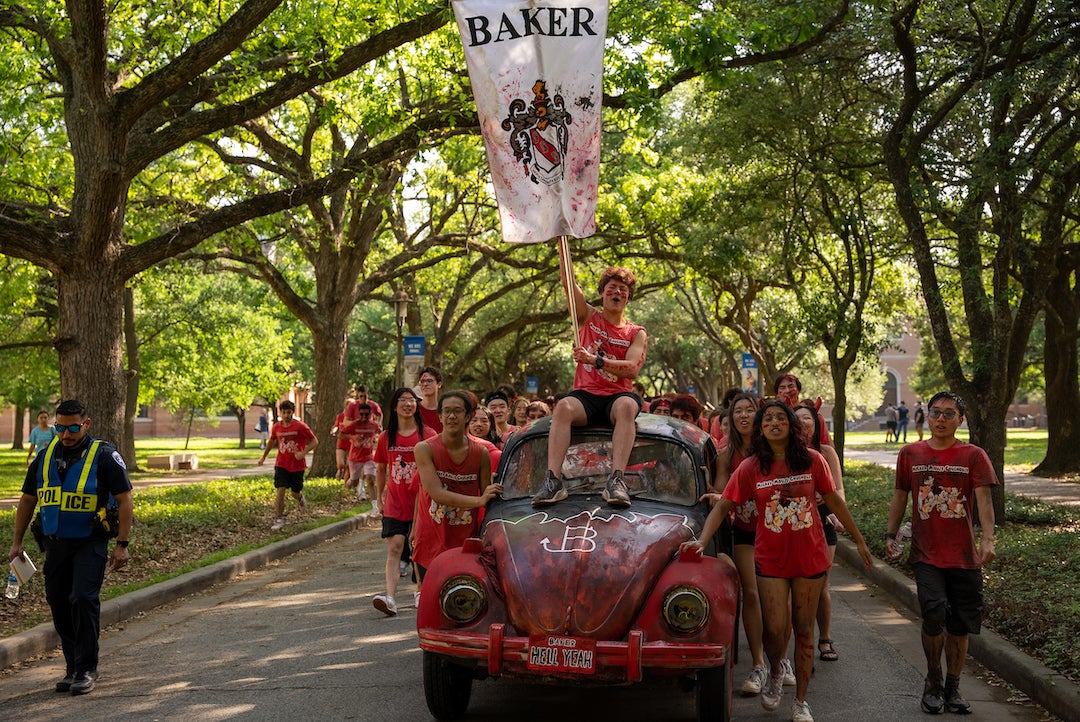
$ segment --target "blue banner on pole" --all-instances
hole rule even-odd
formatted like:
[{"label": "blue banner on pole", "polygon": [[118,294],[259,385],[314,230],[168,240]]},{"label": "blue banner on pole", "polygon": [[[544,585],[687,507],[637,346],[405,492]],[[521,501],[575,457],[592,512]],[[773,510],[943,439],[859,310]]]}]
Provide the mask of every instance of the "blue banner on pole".
[{"label": "blue banner on pole", "polygon": [[403,356],[407,358],[410,357],[423,357],[425,353],[425,346],[426,340],[424,335],[408,335],[403,337]]},{"label": "blue banner on pole", "polygon": [[538,393],[538,377],[526,377],[526,393],[534,394]]},{"label": "blue banner on pole", "polygon": [[758,366],[756,360],[752,354],[748,353],[742,353],[742,362],[741,385],[744,393],[758,394]]}]

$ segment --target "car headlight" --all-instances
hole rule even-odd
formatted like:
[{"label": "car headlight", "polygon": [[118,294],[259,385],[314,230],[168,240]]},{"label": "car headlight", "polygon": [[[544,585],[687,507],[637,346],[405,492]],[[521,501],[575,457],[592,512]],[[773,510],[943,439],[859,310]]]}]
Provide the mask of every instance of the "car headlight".
[{"label": "car headlight", "polygon": [[440,595],[442,612],[450,619],[461,624],[472,622],[482,614],[485,606],[486,597],[483,587],[475,577],[460,575],[451,578],[444,584]]},{"label": "car headlight", "polygon": [[665,595],[662,608],[664,619],[676,632],[688,634],[696,632],[703,628],[707,622],[709,614],[709,605],[708,600],[701,590],[689,585],[681,585],[672,589]]}]

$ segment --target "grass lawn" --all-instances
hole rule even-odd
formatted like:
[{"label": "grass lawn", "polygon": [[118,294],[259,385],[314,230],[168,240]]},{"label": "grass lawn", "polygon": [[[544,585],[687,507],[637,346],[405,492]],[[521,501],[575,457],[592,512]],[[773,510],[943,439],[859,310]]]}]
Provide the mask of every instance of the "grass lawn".
[{"label": "grass lawn", "polygon": [[[249,465],[261,455],[257,438],[248,440],[246,449],[237,449],[238,441],[234,438],[192,438],[185,450],[185,438],[165,438],[141,439],[136,442],[136,454],[139,467],[145,470],[150,456],[178,453],[192,453],[198,455],[199,469],[223,469]],[[8,447],[0,450],[0,498],[19,496],[26,472],[26,450],[13,450]],[[149,470],[130,474],[133,480],[153,476],[169,476],[186,472],[170,472],[166,470]]]},{"label": "grass lawn", "polygon": [[[1048,433],[1046,429],[1032,429],[1010,428],[1007,432],[1007,444],[1004,461],[1007,471],[1018,473],[1028,472],[1044,459],[1047,446]],[[884,432],[870,431],[846,432],[845,445],[864,450],[895,450],[903,444],[884,443]],[[957,438],[968,441],[968,429],[962,428],[957,431]],[[916,441],[918,436],[909,428],[908,443]],[[924,433],[924,438],[928,438],[928,433]]]}]

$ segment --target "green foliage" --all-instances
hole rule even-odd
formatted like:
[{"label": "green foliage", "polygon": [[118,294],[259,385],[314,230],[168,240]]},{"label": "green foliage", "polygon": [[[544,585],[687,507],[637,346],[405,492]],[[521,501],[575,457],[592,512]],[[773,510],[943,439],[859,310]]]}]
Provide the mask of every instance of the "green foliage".
[{"label": "green foliage", "polygon": [[0,365],[5,371],[0,377],[0,396],[13,404],[30,409],[46,407],[59,393],[59,378],[56,353],[51,348],[56,329],[55,284],[51,274],[24,261],[0,255],[0,274],[5,280],[0,286]]},{"label": "green foliage", "polygon": [[279,325],[273,313],[268,310],[265,290],[235,275],[199,275],[179,265],[145,273],[136,288],[137,318],[141,367],[140,399],[143,404],[162,403],[171,411],[191,412],[192,408],[214,413],[223,408],[248,408],[258,396],[275,401],[287,388],[286,372],[291,368],[287,356],[291,339]]}]

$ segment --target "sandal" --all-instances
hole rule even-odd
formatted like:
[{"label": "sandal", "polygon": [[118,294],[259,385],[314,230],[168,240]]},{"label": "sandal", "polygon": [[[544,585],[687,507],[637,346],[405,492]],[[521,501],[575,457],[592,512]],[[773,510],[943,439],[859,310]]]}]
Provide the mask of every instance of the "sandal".
[{"label": "sandal", "polygon": [[834,648],[830,639],[819,639],[818,644],[820,659],[824,661],[838,661],[838,655]]}]

